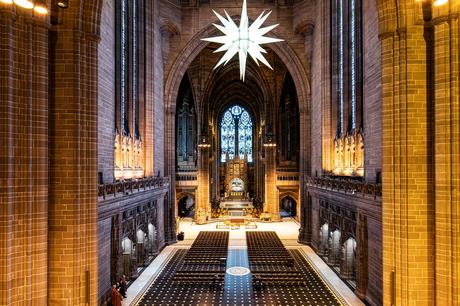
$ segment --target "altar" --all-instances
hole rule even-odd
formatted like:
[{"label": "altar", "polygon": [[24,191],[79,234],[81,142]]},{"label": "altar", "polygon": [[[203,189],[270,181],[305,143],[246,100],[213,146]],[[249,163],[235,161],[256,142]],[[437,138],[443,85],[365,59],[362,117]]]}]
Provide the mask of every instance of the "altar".
[{"label": "altar", "polygon": [[228,211],[228,216],[239,216],[243,217],[247,215],[250,211],[252,211],[253,206],[251,201],[249,200],[223,200],[220,205],[220,206]]},{"label": "altar", "polygon": [[253,208],[252,201],[249,197],[248,188],[248,167],[246,158],[241,160],[237,154],[234,159],[227,159],[225,170],[225,195],[221,202],[220,207],[226,210],[229,217],[238,216],[243,217],[250,213]]}]

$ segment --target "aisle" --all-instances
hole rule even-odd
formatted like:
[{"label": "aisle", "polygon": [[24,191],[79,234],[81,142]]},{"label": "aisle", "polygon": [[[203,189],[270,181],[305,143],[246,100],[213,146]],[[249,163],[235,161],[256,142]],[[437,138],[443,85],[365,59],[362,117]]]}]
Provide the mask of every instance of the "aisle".
[{"label": "aisle", "polygon": [[[327,285],[341,301],[343,305],[363,306],[364,305],[340,279],[313,251],[310,247],[297,243],[298,224],[289,219],[282,222],[272,223],[258,223],[258,231],[275,231],[290,252],[297,252],[297,261],[301,257],[305,261],[304,265],[310,265]],[[171,259],[176,252],[189,248],[200,231],[216,231],[215,224],[197,225],[189,221],[180,223],[180,229],[185,232],[185,240],[164,249],[156,259],[134,283],[128,290],[128,299],[123,300],[123,305],[137,305],[140,298],[147,292],[148,288],[155,284],[158,276],[165,277],[164,273],[172,263]],[[283,304],[285,298],[279,296],[283,290],[270,289],[264,298],[253,291],[251,275],[237,276],[227,274],[225,278],[224,293],[216,296],[209,292],[203,295],[203,301],[219,304],[221,302],[228,305],[254,305],[266,303],[268,297],[270,302]],[[239,266],[249,268],[246,240],[246,230],[242,228],[238,230],[230,230],[227,268]]]}]

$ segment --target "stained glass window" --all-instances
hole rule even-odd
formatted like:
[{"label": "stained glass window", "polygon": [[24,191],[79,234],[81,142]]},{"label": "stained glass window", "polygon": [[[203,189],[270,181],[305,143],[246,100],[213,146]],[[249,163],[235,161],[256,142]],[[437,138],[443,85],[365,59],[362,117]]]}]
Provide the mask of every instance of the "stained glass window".
[{"label": "stained glass window", "polygon": [[333,81],[332,95],[336,97],[337,109],[336,113],[337,117],[337,136],[340,137],[345,133],[358,129],[362,127],[362,24],[362,17],[361,0],[331,0],[331,9],[333,16],[331,29],[332,65]]},{"label": "stained glass window", "polygon": [[119,97],[117,108],[117,129],[126,133],[131,134],[137,138],[139,137],[139,96],[138,83],[139,71],[138,67],[139,61],[138,51],[139,47],[139,26],[140,18],[139,11],[141,8],[138,0],[122,0],[118,3],[116,13],[117,19],[117,43],[116,45],[118,61],[116,61],[117,79],[116,83],[117,97]]},{"label": "stained glass window", "polygon": [[351,128],[352,130],[356,128],[356,117],[357,83],[357,61],[356,52],[357,48],[356,35],[356,7],[355,0],[350,0],[350,34],[351,70],[351,100],[350,98],[351,106]]},{"label": "stained glass window", "polygon": [[137,10],[137,0],[133,0],[132,3],[132,64],[131,62],[132,67],[131,72],[132,70],[132,89],[133,109],[134,131],[136,137],[139,137],[138,120],[138,89],[137,85],[138,79],[138,71],[137,67],[138,63],[137,53],[138,49],[138,33],[137,24],[138,20],[137,15],[138,11]]},{"label": "stained glass window", "polygon": [[338,74],[339,90],[338,94],[339,102],[338,125],[338,134],[342,136],[343,130],[343,121],[344,99],[344,34],[343,5],[343,1],[339,0],[337,15],[338,13],[338,37],[339,43],[338,41],[339,46],[338,51],[338,64],[339,68]]},{"label": "stained glass window", "polygon": [[121,4],[121,21],[120,42],[121,46],[120,47],[120,92],[121,114],[121,126],[123,130],[128,131],[128,125],[126,115],[127,97],[126,92],[127,74],[126,76],[127,68],[127,64],[126,60],[127,54],[126,55],[127,39],[127,0],[122,0],[120,6]]},{"label": "stained glass window", "polygon": [[227,155],[230,160],[234,159],[237,153],[241,160],[246,157],[248,162],[253,162],[253,125],[252,120],[248,112],[243,107],[236,105],[229,108],[224,114],[221,120],[221,161],[226,163]]}]

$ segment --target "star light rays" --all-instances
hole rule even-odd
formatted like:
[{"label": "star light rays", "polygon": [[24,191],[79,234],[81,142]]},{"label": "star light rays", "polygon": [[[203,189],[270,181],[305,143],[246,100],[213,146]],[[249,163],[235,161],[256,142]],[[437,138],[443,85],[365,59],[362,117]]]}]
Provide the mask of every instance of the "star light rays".
[{"label": "star light rays", "polygon": [[201,40],[222,44],[215,52],[225,52],[224,56],[219,60],[214,69],[222,65],[226,65],[238,52],[240,71],[240,80],[245,80],[246,65],[248,53],[258,66],[260,62],[272,69],[273,69],[264,56],[268,52],[259,45],[264,44],[284,41],[281,39],[263,36],[278,26],[278,24],[260,28],[270,15],[271,11],[266,14],[264,10],[257,19],[249,27],[249,20],[247,10],[246,0],[244,0],[239,28],[225,10],[226,18],[222,16],[213,10],[214,13],[222,24],[212,24],[217,28],[225,35],[203,39]]}]

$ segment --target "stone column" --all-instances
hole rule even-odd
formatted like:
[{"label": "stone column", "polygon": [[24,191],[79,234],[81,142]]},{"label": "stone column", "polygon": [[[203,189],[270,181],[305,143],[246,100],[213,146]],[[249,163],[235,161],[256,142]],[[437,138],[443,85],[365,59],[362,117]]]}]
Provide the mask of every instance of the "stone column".
[{"label": "stone column", "polygon": [[[52,77],[50,81],[53,98],[50,107],[50,181],[49,229],[48,286],[48,304],[68,306],[73,305],[97,305],[97,258],[97,204],[97,92],[98,36],[92,32],[76,30],[71,22],[58,25],[52,33]],[[75,12],[69,7],[67,18],[71,20]]]},{"label": "stone column", "polygon": [[280,221],[279,206],[279,200],[277,196],[277,192],[276,179],[277,179],[276,172],[276,146],[266,146],[265,149],[265,192],[264,211],[271,213],[272,220],[276,221]]},{"label": "stone column", "polygon": [[[175,167],[176,163],[175,146],[175,110],[167,107],[165,116],[164,129],[165,144],[162,149],[164,153],[165,169],[166,176],[168,176],[170,180],[169,185],[169,191],[165,202],[161,199],[158,204],[157,209],[158,215],[162,215],[164,222],[164,227],[160,225],[158,226],[159,233],[163,227],[165,231],[165,241],[168,245],[176,242],[176,187],[176,176]],[[160,248],[162,245],[160,241]]]},{"label": "stone column", "polygon": [[436,305],[460,305],[459,287],[460,247],[459,237],[460,231],[459,220],[460,199],[459,195],[460,187],[460,134],[459,71],[459,32],[458,5],[454,0],[434,11],[432,22],[433,26],[434,66],[433,76],[434,98],[434,117],[432,118],[434,126],[434,152],[435,186],[434,192],[435,200],[435,271]]},{"label": "stone column", "polygon": [[[311,217],[311,199],[308,193],[306,186],[303,186],[299,189],[301,190],[300,195],[301,206],[300,211],[300,226],[299,233],[298,242],[304,244],[311,244],[311,234],[312,230]],[[304,179],[300,181],[305,181]],[[305,185],[307,184],[302,184]]]},{"label": "stone column", "polygon": [[429,64],[426,30],[423,20],[421,3],[406,1],[399,3],[400,8],[393,6],[399,2],[381,1],[379,4],[382,75],[382,148],[383,182],[382,210],[383,244],[383,305],[434,305],[434,245],[433,225],[435,212],[432,199],[433,189],[432,149],[430,144],[432,140],[432,115],[429,80],[427,79]]},{"label": "stone column", "polygon": [[357,225],[357,247],[356,254],[357,252],[356,264],[356,280],[357,284],[355,293],[362,299],[366,298],[366,293],[368,281],[368,241],[367,220],[366,216],[362,212],[358,212]]},{"label": "stone column", "polygon": [[17,8],[13,5],[0,3],[0,139],[0,225],[0,305],[47,305],[47,278],[48,265],[47,260],[48,216],[48,165],[48,130],[49,126],[48,115],[49,111],[48,70],[49,25],[48,17],[33,17],[30,11]]},{"label": "stone column", "polygon": [[198,151],[198,170],[197,168],[198,175],[198,185],[196,197],[195,214],[195,221],[199,223],[203,223],[206,219],[206,215],[200,216],[201,212],[210,213],[211,210],[209,194],[210,189],[209,172],[209,153],[210,147],[204,146],[199,146]]}]

